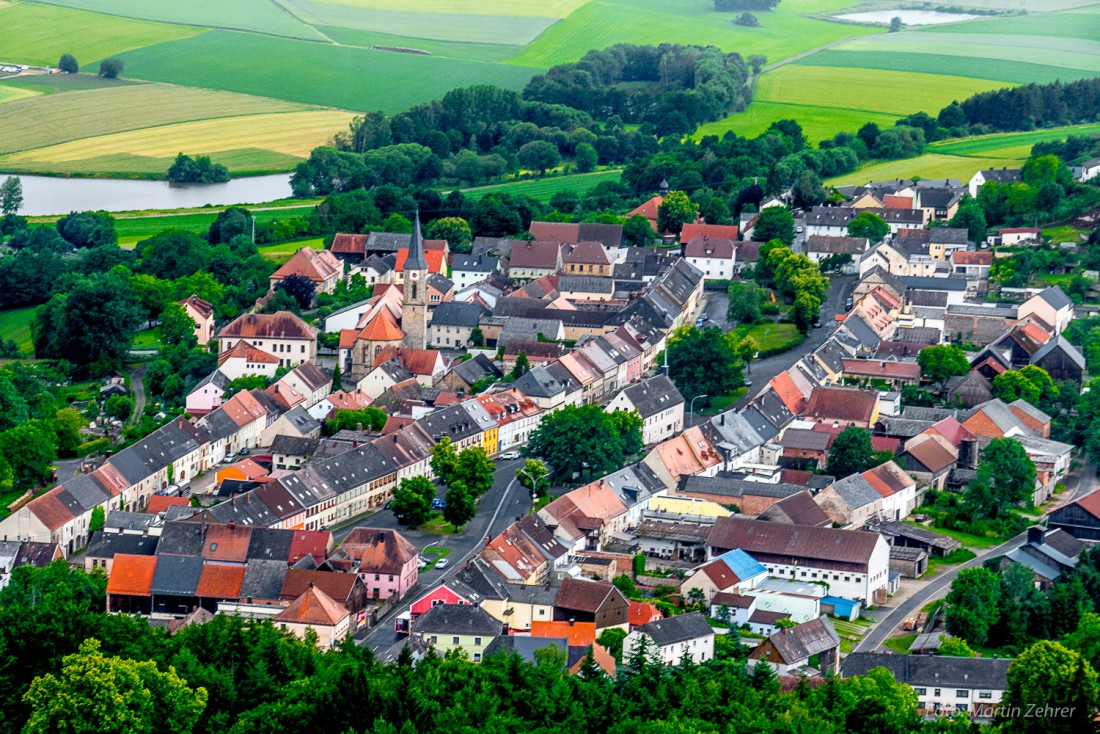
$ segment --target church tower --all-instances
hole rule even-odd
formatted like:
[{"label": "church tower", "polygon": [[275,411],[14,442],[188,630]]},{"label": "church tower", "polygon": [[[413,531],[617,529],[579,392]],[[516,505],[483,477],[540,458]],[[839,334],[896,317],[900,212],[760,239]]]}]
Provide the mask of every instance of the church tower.
[{"label": "church tower", "polygon": [[429,273],[424,251],[419,214],[417,210],[405,266],[401,328],[404,333],[402,344],[404,348],[419,349],[426,349],[427,311],[427,280]]}]

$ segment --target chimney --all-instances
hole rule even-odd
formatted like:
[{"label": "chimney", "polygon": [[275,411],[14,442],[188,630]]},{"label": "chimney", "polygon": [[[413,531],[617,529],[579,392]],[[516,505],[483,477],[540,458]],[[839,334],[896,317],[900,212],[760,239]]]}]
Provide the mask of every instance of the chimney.
[{"label": "chimney", "polygon": [[1027,543],[1030,545],[1040,545],[1044,543],[1046,529],[1041,526],[1033,526],[1028,528],[1027,535]]},{"label": "chimney", "polygon": [[230,521],[227,525],[227,527],[230,532],[234,532],[235,530],[235,523],[234,521]]}]

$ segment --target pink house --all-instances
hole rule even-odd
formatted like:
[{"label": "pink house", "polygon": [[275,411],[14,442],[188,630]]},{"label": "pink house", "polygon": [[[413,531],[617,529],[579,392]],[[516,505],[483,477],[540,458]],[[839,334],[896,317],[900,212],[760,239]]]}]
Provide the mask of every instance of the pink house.
[{"label": "pink house", "polygon": [[366,585],[368,597],[374,599],[383,599],[395,596],[399,599],[405,596],[418,581],[418,550],[397,531],[389,529],[365,528],[355,528],[345,541],[342,548],[351,555],[359,558],[358,574]]},{"label": "pink house", "polygon": [[222,405],[224,395],[231,379],[219,370],[215,370],[196,385],[186,398],[185,405],[186,412],[195,417],[200,417],[212,412]]}]

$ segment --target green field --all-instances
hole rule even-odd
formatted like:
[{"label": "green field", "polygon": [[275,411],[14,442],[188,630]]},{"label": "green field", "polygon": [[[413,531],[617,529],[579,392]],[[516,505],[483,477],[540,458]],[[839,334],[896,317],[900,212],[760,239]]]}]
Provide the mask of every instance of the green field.
[{"label": "green field", "polygon": [[742,55],[763,54],[774,61],[846,38],[884,32],[883,29],[833,23],[809,17],[803,14],[829,12],[849,5],[849,0],[786,0],[771,12],[756,13],[761,27],[747,28],[733,25],[734,14],[713,12],[713,0],[592,0],[541,35],[514,59],[513,63],[544,67],[576,60],[589,50],[606,48],[617,43],[658,44],[663,42],[714,45],[727,51],[739,51]]},{"label": "green field", "polygon": [[940,179],[953,178],[967,182],[977,170],[1001,167],[1019,167],[1021,159],[998,159],[956,156],[929,153],[918,157],[877,163],[826,181],[831,185],[858,185],[873,181],[878,181],[917,176],[927,179]]},{"label": "green field", "polygon": [[1037,143],[1063,139],[1070,135],[1082,136],[1093,135],[1100,135],[1100,123],[1074,126],[1027,132],[1006,133],[972,137],[963,139],[939,141],[930,145],[928,150],[938,153],[963,156],[1004,158],[1009,157],[1018,157],[1025,158],[1029,156],[1031,147]]},{"label": "green field", "polygon": [[[35,96],[40,93],[33,90],[2,84],[0,84],[0,105],[17,100]],[[0,140],[0,147],[4,144],[4,140]],[[6,108],[0,107],[0,113]]]},{"label": "green field", "polygon": [[31,307],[0,311],[0,339],[12,339],[19,345],[21,351],[30,351],[32,347],[30,327],[37,307]]},{"label": "green field", "polygon": [[365,47],[382,46],[405,48],[413,47],[419,50],[426,51],[437,57],[492,62],[501,62],[513,56],[516,52],[516,47],[499,44],[484,44],[418,39],[372,31],[323,26],[317,28],[334,41],[344,45]]},{"label": "green field", "polygon": [[32,0],[64,7],[166,23],[214,28],[225,28],[314,40],[322,40],[319,35],[272,0],[185,0],[179,3],[166,0],[49,0]]},{"label": "green field", "polygon": [[90,72],[83,72],[76,74],[68,74],[62,73],[25,75],[3,79],[3,84],[29,90],[41,94],[52,94],[69,91],[80,91],[96,89],[113,89],[143,84],[139,81],[123,79],[107,79]]},{"label": "green field", "polygon": [[0,129],[7,131],[0,138],[0,154],[45,147],[71,141],[187,121],[299,110],[305,107],[283,101],[245,95],[179,87],[161,84],[142,84],[110,89],[99,89],[41,96],[0,104]]},{"label": "green field", "polygon": [[310,239],[300,240],[272,245],[263,246],[259,248],[260,254],[266,258],[284,263],[291,256],[303,248],[307,247],[316,250],[320,250],[324,249],[324,238],[312,238]]},{"label": "green field", "polygon": [[917,68],[926,73],[949,75],[956,75],[964,68],[968,77],[1016,83],[1048,83],[1056,81],[1068,81],[1095,76],[1094,72],[1081,68],[1067,68],[1036,63],[976,57],[962,59],[947,55],[896,51],[848,51],[843,46],[838,49],[827,49],[794,62],[800,65],[852,67],[873,70],[885,70],[906,71]]},{"label": "green field", "polygon": [[975,34],[922,32],[918,33],[897,33],[868,38],[857,39],[844,44],[843,49],[850,51],[865,51],[875,53],[917,53],[951,57],[958,60],[961,69],[966,69],[966,59],[1014,61],[1031,56],[1042,59],[1043,64],[1072,70],[1100,71],[1100,42],[1090,40],[1057,38],[1047,36],[1033,37],[1025,35]]},{"label": "green field", "polygon": [[[193,211],[177,214],[145,215],[144,216],[116,217],[115,228],[120,246],[131,247],[139,241],[150,237],[166,229],[177,229],[199,233],[205,233],[216,218],[218,209],[200,211]],[[264,224],[270,221],[308,215],[313,207],[309,206],[262,209],[250,209],[256,218],[258,224]],[[291,249],[291,254],[301,248],[299,244]],[[281,247],[281,244],[269,247]]]},{"label": "green field", "polygon": [[[63,53],[72,53],[82,65],[152,44],[193,36],[203,31],[197,29],[134,21],[110,16],[73,11],[42,5],[20,3],[0,8],[0,55],[6,61],[16,61],[27,64],[50,65],[56,64]],[[167,6],[181,3],[161,3],[157,0],[150,0]]]},{"label": "green field", "polygon": [[[490,84],[520,90],[536,70],[523,67],[341,47],[225,31],[213,31],[190,39],[153,46],[122,55],[129,72],[138,77],[198,87],[221,89],[295,101],[310,102],[345,109],[395,112],[424,101],[441,97],[452,88],[476,84]],[[294,70],[290,71],[280,64],[259,64],[256,59],[294,59]],[[194,63],[200,57],[205,63]]]},{"label": "green field", "polygon": [[538,179],[503,183],[465,189],[463,190],[467,197],[478,199],[488,193],[500,192],[525,195],[541,201],[548,201],[554,194],[569,190],[582,196],[597,185],[604,182],[618,182],[621,177],[621,170],[608,170],[582,174],[576,174]]},{"label": "green field", "polygon": [[1033,36],[1049,36],[1057,38],[1072,38],[1095,39],[1097,35],[1096,26],[1096,19],[1085,11],[1071,11],[1067,12],[994,18],[947,25],[914,29],[923,32],[970,34],[977,33]]},{"label": "green field", "polygon": [[[565,17],[589,0],[543,0],[537,3],[520,4],[513,0],[421,0],[415,4],[418,11],[428,13],[465,14],[476,14],[496,16],[520,15],[553,18]],[[406,10],[410,7],[408,0],[326,0],[334,3],[357,7],[384,10]]]}]

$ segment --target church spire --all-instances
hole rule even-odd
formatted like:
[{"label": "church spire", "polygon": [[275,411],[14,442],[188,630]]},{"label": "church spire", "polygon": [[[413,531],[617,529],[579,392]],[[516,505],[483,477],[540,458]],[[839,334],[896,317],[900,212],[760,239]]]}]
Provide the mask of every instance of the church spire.
[{"label": "church spire", "polygon": [[405,271],[416,270],[428,270],[428,265],[425,259],[419,214],[419,210],[417,208],[415,216],[409,248],[409,253],[405,265]]}]

